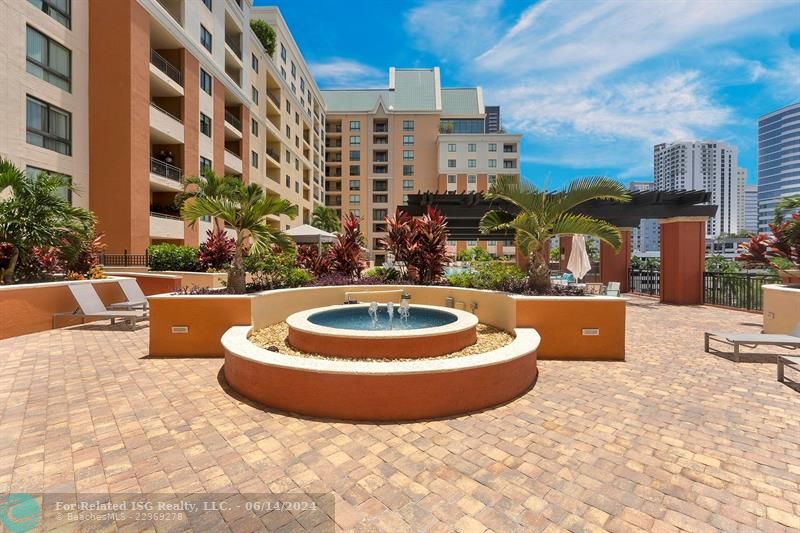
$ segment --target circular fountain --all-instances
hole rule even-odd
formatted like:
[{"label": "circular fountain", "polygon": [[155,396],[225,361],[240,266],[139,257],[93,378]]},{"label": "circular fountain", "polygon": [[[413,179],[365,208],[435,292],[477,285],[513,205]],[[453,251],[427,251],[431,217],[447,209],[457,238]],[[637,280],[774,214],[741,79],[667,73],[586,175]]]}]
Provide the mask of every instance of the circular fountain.
[{"label": "circular fountain", "polygon": [[476,327],[479,319],[473,314],[460,310],[424,305],[409,305],[405,302],[398,307],[391,303],[381,305],[374,302],[370,304],[339,305],[302,311],[289,316],[286,321],[289,327],[288,342],[295,348],[308,353],[354,359],[407,359],[439,356],[460,350],[476,342]]}]

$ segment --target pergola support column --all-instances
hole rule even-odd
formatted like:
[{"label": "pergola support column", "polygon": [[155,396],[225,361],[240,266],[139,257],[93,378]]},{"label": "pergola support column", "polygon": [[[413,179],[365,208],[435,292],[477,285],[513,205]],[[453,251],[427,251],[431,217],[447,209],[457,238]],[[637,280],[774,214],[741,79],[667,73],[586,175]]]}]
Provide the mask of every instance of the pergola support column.
[{"label": "pergola support column", "polygon": [[613,248],[602,240],[600,244],[600,276],[602,284],[607,284],[610,282],[620,282],[620,292],[629,292],[629,276],[631,257],[631,228],[619,228],[621,236],[621,245],[619,250],[615,252]]},{"label": "pergola support column", "polygon": [[566,236],[559,236],[559,270],[566,271],[572,246],[572,238],[571,234]]},{"label": "pergola support column", "polygon": [[703,275],[705,263],[705,226],[707,217],[678,217],[659,220],[661,235],[660,258],[660,303],[680,305],[699,305],[703,303]]}]

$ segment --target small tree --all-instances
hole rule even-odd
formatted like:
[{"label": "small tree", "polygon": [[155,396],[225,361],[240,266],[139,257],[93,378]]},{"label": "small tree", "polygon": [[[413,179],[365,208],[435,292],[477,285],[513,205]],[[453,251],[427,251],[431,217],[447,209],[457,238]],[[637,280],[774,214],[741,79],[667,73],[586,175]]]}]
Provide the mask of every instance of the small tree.
[{"label": "small tree", "polygon": [[450,260],[446,251],[448,235],[446,218],[437,211],[429,207],[427,211],[422,217],[415,219],[405,212],[398,209],[394,217],[386,217],[387,236],[383,241],[388,251],[394,254],[396,260],[404,263],[415,270],[418,280],[423,283],[431,283],[441,278],[445,266]]},{"label": "small tree", "polygon": [[413,217],[404,211],[397,209],[394,216],[387,216],[385,220],[387,227],[387,236],[382,240],[388,252],[394,255],[395,261],[400,263],[401,267],[401,274],[404,278],[408,274],[407,269],[410,259],[411,240],[413,229]]},{"label": "small tree", "polygon": [[273,56],[276,48],[276,35],[274,30],[268,23],[263,20],[257,19],[251,19],[250,22],[251,29],[264,47],[268,55]]},{"label": "small tree", "polygon": [[364,239],[360,228],[358,217],[350,213],[342,220],[342,232],[337,237],[328,250],[331,263],[331,268],[333,272],[348,276],[352,279],[359,279],[362,271],[366,268],[366,263],[361,245]]},{"label": "small tree", "polygon": [[339,232],[341,228],[340,220],[335,210],[318,204],[312,211],[311,225],[319,229],[332,233]]}]

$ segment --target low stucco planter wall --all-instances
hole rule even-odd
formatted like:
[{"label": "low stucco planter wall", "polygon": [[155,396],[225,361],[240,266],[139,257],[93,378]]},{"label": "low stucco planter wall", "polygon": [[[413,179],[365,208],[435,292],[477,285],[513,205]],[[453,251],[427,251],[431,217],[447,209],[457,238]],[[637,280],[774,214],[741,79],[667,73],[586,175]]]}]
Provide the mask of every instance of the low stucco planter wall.
[{"label": "low stucco planter wall", "polygon": [[378,421],[405,421],[456,415],[494,406],[514,399],[529,389],[537,380],[536,351],[539,344],[539,335],[532,329],[515,329],[516,339],[511,344],[487,353],[455,358],[412,361],[351,361],[319,359],[287,355],[262,349],[247,340],[251,327],[232,327],[222,338],[225,354],[224,376],[227,382],[239,394],[270,407],[304,415],[349,420]]},{"label": "low stucco planter wall", "polygon": [[790,333],[800,322],[800,284],[794,285],[771,284],[762,286],[763,294],[763,324],[765,333]]},{"label": "low stucco planter wall", "polygon": [[[542,342],[537,353],[538,359],[625,360],[625,327],[626,299],[598,296],[584,297],[526,297],[497,292],[462,288],[394,285],[390,286],[354,286],[314,287],[268,291],[245,296],[195,296],[161,295],[150,299],[151,315],[150,354],[160,356],[223,356],[221,338],[227,329],[236,325],[253,325],[255,330],[283,321],[292,313],[313,308],[341,304],[345,299],[345,293],[397,291],[407,290],[412,296],[412,304],[444,306],[448,298],[453,298],[457,309],[473,310],[481,322],[510,332],[519,327],[533,327],[541,334]],[[364,301],[382,301],[395,296],[364,294],[356,298]],[[190,326],[187,332],[173,333],[172,327]],[[237,299],[235,303],[224,299]]]},{"label": "low stucco planter wall", "polygon": [[176,271],[150,271],[154,274],[160,274],[180,276],[182,279],[181,286],[185,287],[216,288],[224,288],[227,283],[227,273],[223,272],[198,272]]},{"label": "low stucco planter wall", "polygon": [[[48,330],[52,328],[54,314],[72,312],[78,307],[67,287],[67,283],[92,284],[105,305],[124,301],[124,295],[117,282],[120,277],[135,277],[146,295],[172,291],[179,287],[179,278],[172,276],[159,277],[140,272],[128,274],[115,273],[113,277],[98,280],[66,281],[43,283],[8,285],[0,285],[0,339]],[[57,317],[56,326],[63,327],[80,324],[81,320],[68,317]]]}]

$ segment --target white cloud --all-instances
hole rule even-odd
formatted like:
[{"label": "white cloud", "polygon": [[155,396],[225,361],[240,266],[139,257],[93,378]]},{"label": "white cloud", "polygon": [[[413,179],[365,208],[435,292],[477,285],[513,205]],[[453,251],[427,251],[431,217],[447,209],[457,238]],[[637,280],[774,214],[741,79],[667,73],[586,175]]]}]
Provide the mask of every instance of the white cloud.
[{"label": "white cloud", "polygon": [[309,65],[316,81],[324,88],[369,88],[384,87],[388,85],[388,70],[384,72],[374,67],[355,61],[342,58],[332,58],[325,62],[316,62]]},{"label": "white cloud", "polygon": [[[506,128],[526,134],[526,144],[542,152],[527,157],[575,168],[614,166],[630,177],[650,173],[653,143],[685,138],[710,137],[741,118],[719,101],[717,94],[720,82],[697,67],[713,60],[703,54],[721,44],[752,35],[773,35],[785,28],[798,28],[796,0],[755,1],[751,0],[603,0],[592,3],[570,0],[543,0],[525,9],[515,20],[503,25],[497,1],[478,9],[479,2],[458,10],[451,1],[434,0],[411,11],[406,24],[424,17],[428,24],[411,34],[419,41],[417,45],[448,58],[461,58],[464,73],[483,84],[486,104],[501,104]],[[786,86],[797,95],[800,79],[796,51],[769,66],[757,61],[740,65],[750,79]],[[491,29],[480,38],[473,37],[484,27]]]}]

